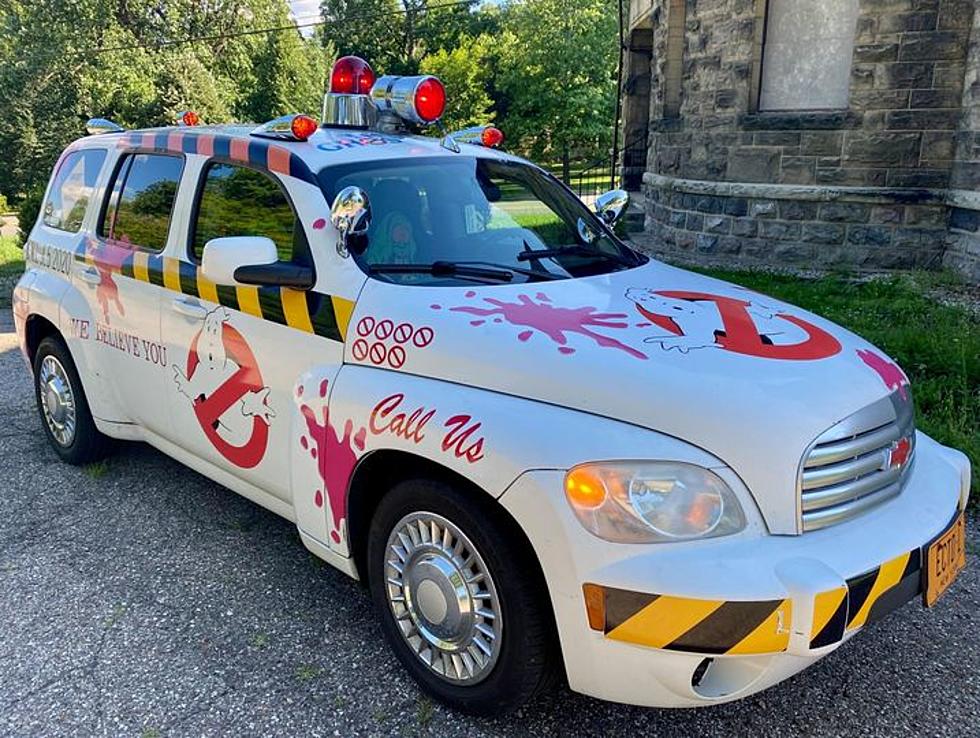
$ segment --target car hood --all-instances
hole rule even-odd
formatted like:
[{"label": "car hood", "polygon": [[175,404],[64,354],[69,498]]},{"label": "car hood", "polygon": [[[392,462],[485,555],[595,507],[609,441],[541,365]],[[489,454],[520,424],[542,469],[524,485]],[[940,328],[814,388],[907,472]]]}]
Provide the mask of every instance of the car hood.
[{"label": "car hood", "polygon": [[652,261],[636,268],[593,277],[531,284],[454,287],[405,286],[368,279],[348,328],[346,360],[354,364],[375,365],[563,406],[619,420],[681,439],[714,455],[737,473],[753,495],[772,533],[797,532],[797,477],[802,456],[815,438],[834,424],[908,382],[901,370],[878,350],[850,332],[805,311],[738,286]]}]

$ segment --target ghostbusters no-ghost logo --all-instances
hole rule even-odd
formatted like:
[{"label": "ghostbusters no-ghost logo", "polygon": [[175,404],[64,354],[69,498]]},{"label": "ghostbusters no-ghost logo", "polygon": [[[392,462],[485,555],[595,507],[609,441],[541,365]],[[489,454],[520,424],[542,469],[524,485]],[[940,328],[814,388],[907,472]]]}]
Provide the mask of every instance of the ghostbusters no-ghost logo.
[{"label": "ghostbusters no-ghost logo", "polygon": [[717,348],[740,354],[769,359],[794,360],[816,360],[834,356],[842,350],[839,341],[826,331],[799,317],[783,312],[757,301],[691,291],[633,288],[626,291],[626,296],[635,303],[637,311],[651,324],[664,330],[668,334],[649,337],[644,341],[659,344],[666,352],[675,349],[685,354],[694,349]]},{"label": "ghostbusters no-ghost logo", "polygon": [[267,449],[269,424],[275,413],[268,405],[269,388],[265,386],[254,355],[242,335],[228,323],[229,315],[225,308],[220,307],[207,315],[202,328],[191,342],[185,371],[174,364],[174,378],[178,391],[191,400],[195,416],[208,440],[224,458],[241,468],[254,468],[262,459]]}]

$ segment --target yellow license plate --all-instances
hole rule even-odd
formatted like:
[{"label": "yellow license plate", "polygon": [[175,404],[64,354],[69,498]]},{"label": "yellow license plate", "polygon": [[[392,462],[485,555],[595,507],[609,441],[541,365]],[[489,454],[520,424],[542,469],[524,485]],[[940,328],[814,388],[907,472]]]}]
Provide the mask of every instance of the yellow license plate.
[{"label": "yellow license plate", "polygon": [[927,607],[933,606],[937,600],[951,585],[966,564],[966,535],[964,514],[960,513],[952,525],[938,538],[928,546],[926,553],[926,574],[925,603]]}]

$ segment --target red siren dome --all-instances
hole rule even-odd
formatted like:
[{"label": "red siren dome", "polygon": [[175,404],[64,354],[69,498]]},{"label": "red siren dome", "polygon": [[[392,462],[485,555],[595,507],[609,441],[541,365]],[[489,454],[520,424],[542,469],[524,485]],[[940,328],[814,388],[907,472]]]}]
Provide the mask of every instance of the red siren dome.
[{"label": "red siren dome", "polygon": [[365,60],[355,56],[346,56],[336,60],[331,73],[330,92],[346,94],[368,94],[375,81],[375,76],[372,68]]},{"label": "red siren dome", "polygon": [[434,77],[427,77],[420,82],[415,93],[415,108],[418,115],[424,122],[429,123],[433,122],[440,118],[445,110],[446,100],[446,91],[441,81]]},{"label": "red siren dome", "polygon": [[482,131],[481,138],[481,143],[487,147],[497,147],[504,141],[504,136],[501,130],[493,126],[488,126]]},{"label": "red siren dome", "polygon": [[300,141],[306,141],[315,133],[318,127],[317,121],[313,118],[307,115],[300,114],[295,116],[292,120],[290,126],[293,136]]},{"label": "red siren dome", "polygon": [[181,116],[181,122],[186,126],[197,126],[200,122],[200,118],[198,114],[194,111],[185,111]]}]

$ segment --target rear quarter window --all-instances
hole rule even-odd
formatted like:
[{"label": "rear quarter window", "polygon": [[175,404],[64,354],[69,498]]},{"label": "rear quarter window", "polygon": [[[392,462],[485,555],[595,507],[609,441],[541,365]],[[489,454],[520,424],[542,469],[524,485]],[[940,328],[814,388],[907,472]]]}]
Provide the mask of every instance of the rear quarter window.
[{"label": "rear quarter window", "polygon": [[137,153],[124,155],[116,172],[99,231],[100,236],[155,252],[163,250],[167,240],[173,207],[184,163],[183,157],[170,155]]},{"label": "rear quarter window", "polygon": [[105,161],[107,153],[106,149],[85,149],[70,153],[62,158],[55,172],[54,177],[42,210],[42,219],[45,226],[72,233],[79,231],[101,169]]}]

